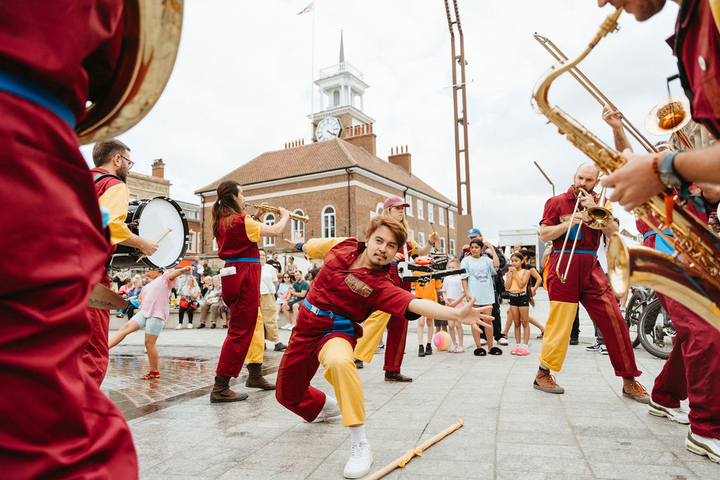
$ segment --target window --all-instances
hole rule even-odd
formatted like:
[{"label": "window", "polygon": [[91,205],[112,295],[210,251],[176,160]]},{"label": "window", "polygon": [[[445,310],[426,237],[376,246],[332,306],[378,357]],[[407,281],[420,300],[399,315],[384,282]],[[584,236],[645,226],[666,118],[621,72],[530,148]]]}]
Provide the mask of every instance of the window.
[{"label": "window", "polygon": [[424,219],[424,215],[423,204],[422,200],[417,200],[417,215],[418,219]]},{"label": "window", "polygon": [[446,241],[444,237],[440,237],[439,242],[439,248],[441,253],[446,253]]},{"label": "window", "polygon": [[190,240],[188,248],[188,252],[194,253],[198,252],[197,247],[197,233],[193,231],[190,231]]},{"label": "window", "polygon": [[[273,213],[267,213],[263,218],[263,224],[270,226],[275,224],[275,217]],[[275,237],[263,237],[263,247],[271,247],[275,246]]]},{"label": "window", "polygon": [[336,237],[336,216],[334,207],[330,206],[326,206],[322,212],[322,237],[327,238]]},{"label": "window", "polygon": [[405,202],[410,206],[405,208],[406,216],[411,217],[413,217],[412,198],[411,196],[407,195],[405,197]]},{"label": "window", "polygon": [[438,216],[439,218],[438,223],[443,226],[445,225],[445,212],[443,208],[438,208]]},{"label": "window", "polygon": [[370,213],[370,217],[371,219],[375,217],[376,216],[381,216],[384,209],[383,206],[383,202],[381,202],[377,204],[376,207],[375,211],[374,211]]},{"label": "window", "polygon": [[[303,238],[305,237],[305,224],[298,220],[291,220],[291,240],[295,241],[296,236],[298,235]],[[294,215],[304,216],[304,212],[300,209],[296,209],[293,213]]]},{"label": "window", "polygon": [[453,211],[449,211],[448,213],[449,221],[449,227],[451,228],[455,228],[454,225],[454,215]]},{"label": "window", "polygon": [[455,241],[454,239],[450,239],[450,255],[455,255]]},{"label": "window", "polygon": [[427,211],[428,215],[428,221],[434,223],[434,209],[432,204],[428,203],[428,207]]},{"label": "window", "polygon": [[424,232],[419,232],[418,235],[418,243],[420,246],[421,247],[425,246],[425,236]]},{"label": "window", "polygon": [[408,241],[412,239],[414,239],[414,230],[410,229],[408,231]]},{"label": "window", "polygon": [[218,251],[218,247],[217,240],[218,239],[214,238],[212,240],[212,250],[214,251]]},{"label": "window", "polygon": [[333,106],[338,106],[340,103],[340,92],[337,90],[336,89],[333,93]]}]

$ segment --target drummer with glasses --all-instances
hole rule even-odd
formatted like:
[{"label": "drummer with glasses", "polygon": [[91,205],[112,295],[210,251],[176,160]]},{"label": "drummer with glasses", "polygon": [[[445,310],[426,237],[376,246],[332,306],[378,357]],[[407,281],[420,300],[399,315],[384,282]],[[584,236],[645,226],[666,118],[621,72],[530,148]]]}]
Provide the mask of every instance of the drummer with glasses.
[{"label": "drummer with glasses", "polygon": [[[128,172],[134,164],[130,158],[130,149],[123,143],[115,139],[96,143],[93,149],[93,160],[95,167],[91,171],[95,184],[96,193],[100,207],[105,209],[105,213],[109,213],[107,224],[111,246],[120,244],[138,249],[147,256],[154,254],[159,247],[155,241],[142,238],[131,232],[125,222],[128,213],[129,191],[126,185]],[[107,370],[109,355],[108,349],[109,311],[89,308],[89,316],[92,326],[91,340],[83,354],[83,365],[98,386],[102,383]],[[109,287],[109,279],[106,270],[100,283]]]}]

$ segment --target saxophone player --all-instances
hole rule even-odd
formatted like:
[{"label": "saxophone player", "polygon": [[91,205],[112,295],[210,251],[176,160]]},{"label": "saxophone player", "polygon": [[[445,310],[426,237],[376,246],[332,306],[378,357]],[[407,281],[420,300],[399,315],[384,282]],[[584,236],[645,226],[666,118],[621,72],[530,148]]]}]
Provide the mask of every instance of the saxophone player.
[{"label": "saxophone player", "polygon": [[[720,332],[701,317],[677,301],[658,292],[658,298],[672,320],[676,333],[672,350],[653,386],[648,410],[650,414],[666,418],[680,424],[691,424],[685,444],[689,450],[708,457],[715,462],[720,462],[720,386]],[[603,119],[612,127],[616,150],[631,148],[625,134],[619,113],[606,106],[603,110]],[[638,219],[636,223],[639,232],[644,235],[644,245],[662,251],[668,247],[667,243],[643,221]],[[698,218],[705,219],[705,213],[693,208],[692,203],[687,205]],[[690,413],[682,409],[680,402],[689,398]],[[704,194],[706,200],[715,201],[719,198],[707,198],[716,193],[706,188]]]}]

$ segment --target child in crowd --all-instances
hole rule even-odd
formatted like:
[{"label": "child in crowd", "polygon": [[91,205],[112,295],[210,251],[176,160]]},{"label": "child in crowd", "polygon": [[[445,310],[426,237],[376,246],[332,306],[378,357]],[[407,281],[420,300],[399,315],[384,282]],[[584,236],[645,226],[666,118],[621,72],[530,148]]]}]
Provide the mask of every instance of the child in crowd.
[{"label": "child in crowd", "polygon": [[[417,319],[417,334],[419,346],[418,356],[423,357],[427,355],[432,355],[433,323],[433,319],[422,316]],[[436,279],[426,282],[424,285],[420,283],[415,283],[415,296],[438,303],[438,293],[442,285],[441,280]],[[423,348],[423,332],[427,322],[427,344]]]},{"label": "child in crowd", "polygon": [[[464,298],[462,282],[460,275],[456,274],[444,278],[442,289],[445,305],[452,308],[461,309],[464,307]],[[463,341],[464,331],[460,322],[448,321],[449,333],[452,341],[452,345],[447,351],[451,353],[464,353]],[[460,268],[460,262],[455,259],[448,262],[447,268],[450,270]]]},{"label": "child in crowd", "polygon": [[[529,301],[534,308],[534,301],[533,299],[537,291],[543,283],[543,279],[542,277],[535,268],[529,265],[529,257],[534,255],[534,253],[526,249],[522,249],[518,251],[523,257],[523,261],[522,268],[528,270],[532,280],[533,278],[537,281],[533,287],[530,280]],[[512,326],[514,325],[514,319],[511,310],[509,309],[505,326],[502,332],[502,336],[507,340],[507,334]],[[528,314],[528,320],[530,324],[538,328],[541,333],[536,338],[543,339],[545,327],[536,319],[532,315]]]},{"label": "child in crowd", "polygon": [[[512,355],[524,356],[529,355],[528,345],[529,341],[529,323],[528,319],[529,311],[529,296],[527,292],[529,286],[530,272],[522,268],[523,256],[520,252],[514,252],[511,257],[511,265],[505,277],[505,287],[508,291],[510,296],[510,304],[509,311],[512,315],[514,320],[514,330],[517,346],[510,351]],[[523,342],[520,341],[521,335],[521,324],[523,329]]]},{"label": "child in crowd", "polygon": [[[495,250],[489,242],[474,238],[470,244],[470,250],[471,256],[463,258],[460,266],[465,269],[467,273],[461,275],[463,290],[466,301],[470,301],[475,296],[475,307],[492,306],[495,301],[495,297],[492,274],[498,270],[500,263]],[[478,323],[484,327],[490,355],[502,355],[502,349],[493,346],[493,325],[479,321]],[[477,325],[471,325],[472,333],[477,347],[474,351],[475,356],[484,356],[488,353],[482,348],[480,330]],[[493,259],[482,255],[484,249]]]},{"label": "child in crowd", "polygon": [[175,285],[178,277],[184,273],[192,271],[194,267],[188,266],[163,273],[162,269],[153,269],[146,274],[151,281],[143,288],[140,298],[140,311],[134,316],[109,339],[109,349],[120,343],[127,335],[145,327],[145,345],[150,366],[150,372],[140,378],[145,380],[159,378],[160,374],[158,368],[158,352],[156,346],[157,339],[167,320],[169,313],[169,297],[172,289]]}]

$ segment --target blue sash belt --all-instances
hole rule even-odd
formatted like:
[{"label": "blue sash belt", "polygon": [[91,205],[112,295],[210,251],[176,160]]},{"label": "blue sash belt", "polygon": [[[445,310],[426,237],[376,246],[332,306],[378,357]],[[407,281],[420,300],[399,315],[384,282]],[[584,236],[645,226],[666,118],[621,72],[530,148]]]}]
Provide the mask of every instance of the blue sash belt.
[{"label": "blue sash belt", "polygon": [[318,316],[329,316],[333,322],[333,331],[324,336],[330,335],[330,333],[342,333],[352,337],[354,333],[354,328],[350,319],[346,317],[334,314],[332,311],[323,311],[314,306],[305,298],[303,301],[303,305],[314,314]]},{"label": "blue sash belt", "polygon": [[36,84],[30,81],[6,71],[0,70],[0,90],[18,96],[43,107],[51,111],[63,120],[74,130],[75,124],[75,117],[69,107],[65,104],[56,96],[50,92]]},{"label": "blue sash belt", "polygon": [[252,258],[241,257],[237,258],[234,258],[225,260],[225,263],[260,263],[260,259],[258,258]]},{"label": "blue sash belt", "polygon": [[[597,256],[597,252],[596,251],[586,250],[575,250],[575,253],[590,254],[596,256]],[[566,251],[562,251],[562,253],[571,253],[571,250],[564,250]]]},{"label": "blue sash belt", "polygon": [[[655,249],[661,253],[672,254],[674,253],[674,248],[661,236],[656,236],[655,241]],[[657,235],[656,231],[652,230],[644,234],[644,240],[651,236]],[[663,231],[663,233],[668,236],[673,236],[672,231],[668,230]]]}]

